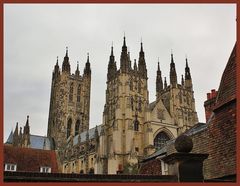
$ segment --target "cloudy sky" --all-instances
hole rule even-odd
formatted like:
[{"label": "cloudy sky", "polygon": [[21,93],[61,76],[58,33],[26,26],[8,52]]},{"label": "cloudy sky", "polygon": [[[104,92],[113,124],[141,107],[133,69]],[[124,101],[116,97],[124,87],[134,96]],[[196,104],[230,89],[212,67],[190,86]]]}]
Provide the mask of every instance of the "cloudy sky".
[{"label": "cloudy sky", "polygon": [[15,126],[17,121],[21,127],[25,124],[27,115],[30,116],[31,134],[47,135],[47,124],[49,108],[51,79],[52,71],[58,55],[61,66],[65,50],[68,45],[71,69],[74,73],[79,60],[81,74],[89,51],[92,73],[90,127],[101,124],[103,108],[105,101],[106,75],[111,45],[113,41],[115,58],[119,64],[120,55],[124,31],[126,36],[127,45],[130,50],[131,60],[137,59],[140,48],[140,42],[142,37],[148,72],[148,85],[150,102],[155,100],[155,81],[158,57],[163,76],[166,76],[169,84],[170,52],[173,51],[178,78],[180,82],[180,76],[184,73],[185,63],[185,56],[187,55],[192,76],[196,102],[196,108],[200,122],[205,122],[203,103],[206,99],[206,93],[214,88],[218,89],[220,79],[236,39],[236,5],[232,4],[123,4],[60,4],[48,5],[26,4],[4,4],[4,142],[11,131]]}]

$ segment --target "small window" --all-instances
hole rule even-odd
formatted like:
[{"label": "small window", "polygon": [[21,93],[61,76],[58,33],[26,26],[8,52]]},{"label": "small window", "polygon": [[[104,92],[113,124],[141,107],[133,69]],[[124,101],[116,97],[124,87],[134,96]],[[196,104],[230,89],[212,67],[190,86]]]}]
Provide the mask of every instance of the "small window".
[{"label": "small window", "polygon": [[40,167],[40,172],[43,173],[51,173],[51,168],[49,167]]},{"label": "small window", "polygon": [[137,147],[135,147],[135,151],[138,152],[139,152],[139,148]]},{"label": "small window", "polygon": [[81,86],[79,84],[77,91],[77,102],[80,102],[81,90]]},{"label": "small window", "polygon": [[5,171],[16,171],[17,167],[17,165],[15,164],[5,164]]}]

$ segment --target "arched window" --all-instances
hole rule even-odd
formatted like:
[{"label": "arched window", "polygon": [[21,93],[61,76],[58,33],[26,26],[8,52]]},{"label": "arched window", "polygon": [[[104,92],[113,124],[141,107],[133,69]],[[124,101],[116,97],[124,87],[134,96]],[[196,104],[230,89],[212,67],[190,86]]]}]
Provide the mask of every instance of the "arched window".
[{"label": "arched window", "polygon": [[68,121],[67,126],[67,140],[71,134],[72,121],[71,117]]},{"label": "arched window", "polygon": [[77,91],[77,102],[80,102],[80,98],[81,90],[81,86],[79,84]]},{"label": "arched window", "polygon": [[73,91],[74,87],[73,89],[73,83],[71,83],[70,88],[69,97],[69,101],[72,102],[73,100]]},{"label": "arched window", "polygon": [[136,118],[134,121],[134,131],[139,131],[139,122]]},{"label": "arched window", "polygon": [[79,134],[80,124],[80,120],[77,120],[76,124],[75,125],[75,136]]},{"label": "arched window", "polygon": [[166,142],[170,140],[169,136],[164,132],[162,130],[161,133],[160,131],[154,139],[154,145],[156,149],[161,149],[166,143]]},{"label": "arched window", "polygon": [[133,83],[134,82],[130,81],[130,90],[133,91]]},{"label": "arched window", "polygon": [[141,82],[139,80],[138,85],[138,93],[141,93]]},{"label": "arched window", "polygon": [[138,111],[141,112],[142,112],[142,104],[141,97],[139,97],[138,104]]}]

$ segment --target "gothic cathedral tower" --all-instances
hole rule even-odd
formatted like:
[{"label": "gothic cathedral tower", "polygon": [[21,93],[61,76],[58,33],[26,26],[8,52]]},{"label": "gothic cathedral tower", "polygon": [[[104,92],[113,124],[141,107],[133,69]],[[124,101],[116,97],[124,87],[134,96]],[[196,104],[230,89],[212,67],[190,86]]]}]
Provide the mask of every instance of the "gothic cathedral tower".
[{"label": "gothic cathedral tower", "polygon": [[58,63],[58,58],[52,74],[52,79],[51,92],[49,113],[48,124],[48,136],[53,142],[55,149],[60,151],[64,149],[66,144],[69,140],[71,136],[75,136],[80,133],[89,129],[89,121],[90,99],[91,77],[91,71],[89,59],[89,54],[88,56],[83,75],[81,77],[79,69],[79,64],[77,64],[77,68],[74,74],[71,74],[71,71],[68,54],[68,48],[62,64],[62,72],[60,69]]},{"label": "gothic cathedral tower", "polygon": [[118,71],[113,53],[113,46],[111,49],[111,53],[108,66],[106,100],[105,106],[104,106],[102,131],[100,135],[100,144],[101,150],[99,156],[100,160],[102,157],[102,173],[116,174],[116,171],[120,171],[124,169],[124,166],[130,163],[137,163],[138,157],[143,155],[144,126],[144,120],[146,109],[148,104],[147,71],[142,43],[140,48],[138,64],[134,60],[134,67],[132,68],[130,57],[130,54],[127,49],[125,35],[124,38],[120,60],[120,68]]},{"label": "gothic cathedral tower", "polygon": [[191,75],[190,72],[190,68],[189,68],[187,59],[186,57],[185,78],[184,78],[182,74],[181,83],[180,85],[177,80],[177,75],[174,61],[173,56],[173,54],[171,54],[170,72],[170,85],[167,85],[167,82],[165,77],[164,83],[164,87],[163,88],[163,83],[161,75],[159,64],[158,67],[156,82],[156,100],[157,100],[161,99],[164,105],[173,119],[174,119],[174,125],[178,126],[177,131],[178,135],[179,135],[191,127],[198,122],[198,118],[197,113],[195,109],[195,103],[194,94]]}]

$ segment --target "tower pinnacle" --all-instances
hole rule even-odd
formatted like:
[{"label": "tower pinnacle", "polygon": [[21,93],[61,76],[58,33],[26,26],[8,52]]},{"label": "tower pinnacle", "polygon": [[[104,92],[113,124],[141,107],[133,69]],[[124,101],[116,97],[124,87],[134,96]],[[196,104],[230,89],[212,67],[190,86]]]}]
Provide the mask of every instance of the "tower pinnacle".
[{"label": "tower pinnacle", "polygon": [[177,81],[177,76],[176,72],[175,65],[173,57],[173,54],[171,50],[171,56],[170,71],[170,84],[174,87],[176,87]]}]

